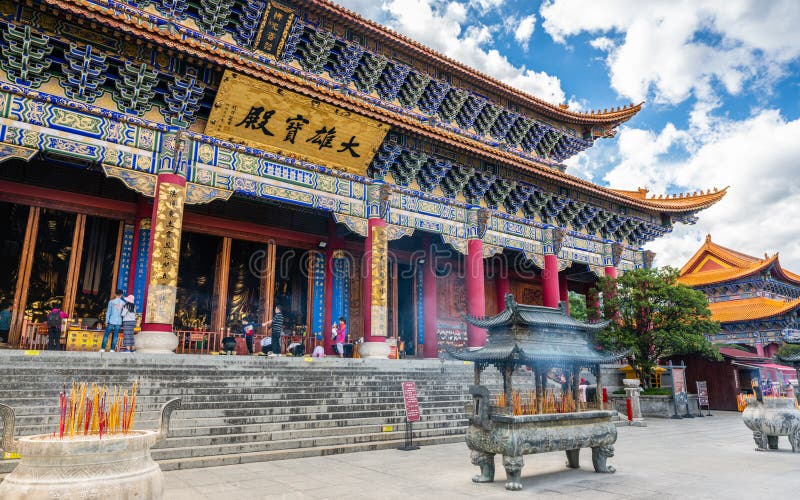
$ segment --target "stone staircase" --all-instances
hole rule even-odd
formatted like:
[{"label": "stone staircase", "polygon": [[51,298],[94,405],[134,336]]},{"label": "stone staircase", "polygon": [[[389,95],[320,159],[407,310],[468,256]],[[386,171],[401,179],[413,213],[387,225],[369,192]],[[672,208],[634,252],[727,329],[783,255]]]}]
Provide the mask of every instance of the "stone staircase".
[{"label": "stone staircase", "polygon": [[[37,356],[27,356],[21,351],[4,350],[0,352],[0,402],[16,408],[16,436],[54,432],[58,426],[57,399],[63,385],[83,381],[130,387],[134,380],[139,380],[135,429],[156,429],[160,407],[171,398],[181,397],[183,406],[173,413],[169,438],[151,453],[164,470],[225,465],[397,447],[404,443],[405,419],[401,381],[416,381],[423,418],[414,425],[414,443],[424,445],[461,441],[467,425],[465,406],[469,399],[467,389],[472,382],[472,366],[459,362],[441,362],[437,360],[371,360],[328,358],[309,362],[302,358],[275,358],[240,356],[154,356],[117,353],[62,353],[42,352]],[[17,460],[0,460],[0,478],[12,470]],[[499,374],[486,370],[491,385],[499,384]]]}]

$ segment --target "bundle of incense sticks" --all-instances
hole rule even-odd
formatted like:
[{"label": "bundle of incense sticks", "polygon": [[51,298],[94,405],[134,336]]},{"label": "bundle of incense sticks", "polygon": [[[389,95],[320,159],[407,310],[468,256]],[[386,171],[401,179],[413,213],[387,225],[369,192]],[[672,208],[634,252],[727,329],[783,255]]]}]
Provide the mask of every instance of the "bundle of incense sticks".
[{"label": "bundle of incense sticks", "polygon": [[64,436],[73,437],[77,434],[90,435],[97,435],[101,438],[105,435],[118,433],[127,434],[133,426],[135,414],[136,397],[138,382],[134,382],[131,390],[120,390],[116,385],[111,392],[108,387],[84,383],[77,384],[73,383],[70,392],[64,386],[59,398],[59,413],[60,417],[58,435],[62,440]]}]

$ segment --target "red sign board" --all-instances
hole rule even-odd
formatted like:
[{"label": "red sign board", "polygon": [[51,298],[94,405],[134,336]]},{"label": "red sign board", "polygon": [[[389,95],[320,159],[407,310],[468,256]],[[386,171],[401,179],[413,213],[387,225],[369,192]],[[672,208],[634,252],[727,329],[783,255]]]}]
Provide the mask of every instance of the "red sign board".
[{"label": "red sign board", "polygon": [[420,421],[421,416],[416,387],[415,382],[403,382],[402,385],[404,401],[405,404],[406,418],[408,422],[415,422]]}]

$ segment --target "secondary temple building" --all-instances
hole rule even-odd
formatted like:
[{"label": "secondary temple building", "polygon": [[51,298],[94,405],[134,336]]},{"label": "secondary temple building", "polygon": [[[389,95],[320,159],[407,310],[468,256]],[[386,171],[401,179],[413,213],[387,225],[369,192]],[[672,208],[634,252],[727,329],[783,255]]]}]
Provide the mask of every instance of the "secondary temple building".
[{"label": "secondary temple building", "polygon": [[797,330],[797,314],[800,309],[800,276],[782,268],[777,254],[760,258],[729,249],[713,242],[709,234],[704,243],[680,271],[679,283],[700,290],[708,297],[713,319],[721,323],[722,331],[711,339],[715,343],[740,345],[750,347],[758,356],[771,358],[777,351],[786,336],[794,337]]},{"label": "secondary temple building", "polygon": [[117,287],[135,296],[142,319],[139,348],[170,351],[176,344],[175,330],[223,331],[246,317],[258,322],[270,320],[276,304],[282,307],[288,333],[321,337],[330,348],[330,325],[340,317],[347,320],[350,340],[364,339],[361,354],[386,356],[390,338],[404,341],[406,353],[435,358],[446,345],[483,346],[486,332],[462,322],[464,312],[476,317],[498,312],[508,291],[521,303],[554,306],[572,290],[585,293],[597,277],[651,265],[653,256],[641,246],[670,232],[676,223],[694,223],[698,212],[722,198],[724,190],[665,197],[601,187],[566,173],[563,161],[616,132],[642,105],[582,113],[525,94],[325,0],[268,1],[104,0],[0,0],[0,162],[0,299],[12,307],[10,343],[18,346],[25,322],[43,319],[46,310],[58,304],[71,318],[102,321],[108,295]]}]

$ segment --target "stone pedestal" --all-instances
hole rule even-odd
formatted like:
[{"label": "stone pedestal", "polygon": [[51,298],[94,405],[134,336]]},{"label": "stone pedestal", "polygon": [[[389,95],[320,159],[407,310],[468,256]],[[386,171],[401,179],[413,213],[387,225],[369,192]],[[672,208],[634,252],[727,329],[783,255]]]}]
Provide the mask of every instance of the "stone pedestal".
[{"label": "stone pedestal", "polygon": [[142,331],[135,336],[135,342],[136,352],[140,353],[155,354],[173,354],[178,344],[178,337],[171,331],[166,332],[162,331]]},{"label": "stone pedestal", "polygon": [[390,354],[390,346],[385,342],[377,342],[371,341],[369,342],[363,342],[359,347],[359,356],[362,358],[373,358],[388,359]]},{"label": "stone pedestal", "polygon": [[640,394],[643,390],[640,386],[640,380],[636,379],[624,379],[623,382],[626,396],[631,402],[633,420],[628,423],[633,426],[637,426],[644,427],[646,424],[642,415],[640,399]]}]

